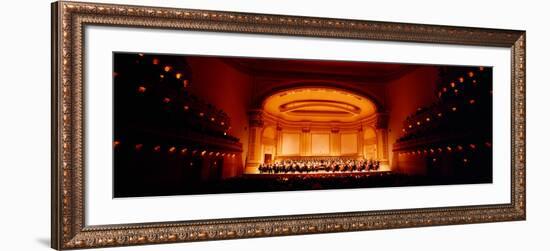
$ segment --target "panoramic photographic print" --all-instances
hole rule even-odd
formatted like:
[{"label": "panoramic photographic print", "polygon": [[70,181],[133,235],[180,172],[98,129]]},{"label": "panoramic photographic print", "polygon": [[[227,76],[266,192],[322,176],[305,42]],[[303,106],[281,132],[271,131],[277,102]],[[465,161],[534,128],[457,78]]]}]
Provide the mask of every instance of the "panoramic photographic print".
[{"label": "panoramic photographic print", "polygon": [[113,52],[113,86],[114,116],[113,120],[114,198],[131,197],[336,189],[492,183],[492,117],[492,68],[487,66],[461,66],[321,60],[161,54]]}]

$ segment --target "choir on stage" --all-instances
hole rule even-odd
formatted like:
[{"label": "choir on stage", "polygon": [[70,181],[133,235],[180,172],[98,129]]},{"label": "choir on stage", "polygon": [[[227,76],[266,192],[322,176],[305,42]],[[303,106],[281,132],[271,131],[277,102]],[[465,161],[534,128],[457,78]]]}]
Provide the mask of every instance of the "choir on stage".
[{"label": "choir on stage", "polygon": [[259,166],[260,173],[267,174],[304,173],[311,173],[326,172],[330,173],[347,172],[377,171],[380,167],[380,161],[374,160],[343,160],[340,159],[336,160],[289,160],[277,161],[273,163],[264,163]]}]

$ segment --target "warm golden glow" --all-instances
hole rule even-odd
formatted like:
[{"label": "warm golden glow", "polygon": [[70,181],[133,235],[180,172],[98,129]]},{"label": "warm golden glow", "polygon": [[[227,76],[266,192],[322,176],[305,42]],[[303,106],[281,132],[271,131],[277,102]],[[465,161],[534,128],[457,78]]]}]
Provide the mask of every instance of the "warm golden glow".
[{"label": "warm golden glow", "polygon": [[327,122],[354,122],[372,115],[376,112],[376,107],[374,103],[367,98],[347,91],[328,88],[314,87],[309,88],[300,88],[279,92],[267,98],[264,103],[264,108],[267,113],[278,118],[289,121],[304,121]]}]

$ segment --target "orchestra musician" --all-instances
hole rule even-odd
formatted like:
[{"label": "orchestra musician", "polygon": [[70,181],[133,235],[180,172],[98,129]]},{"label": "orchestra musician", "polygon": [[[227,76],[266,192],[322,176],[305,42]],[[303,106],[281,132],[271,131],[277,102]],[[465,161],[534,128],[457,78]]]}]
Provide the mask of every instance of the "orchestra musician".
[{"label": "orchestra musician", "polygon": [[306,173],[304,174],[313,173],[326,172],[331,173],[354,172],[374,171],[378,171],[380,167],[380,161],[371,159],[365,160],[362,159],[358,160],[333,159],[329,160],[325,159],[305,159],[303,160],[283,160],[270,163],[262,163],[258,168],[259,172],[263,174],[298,173]]}]

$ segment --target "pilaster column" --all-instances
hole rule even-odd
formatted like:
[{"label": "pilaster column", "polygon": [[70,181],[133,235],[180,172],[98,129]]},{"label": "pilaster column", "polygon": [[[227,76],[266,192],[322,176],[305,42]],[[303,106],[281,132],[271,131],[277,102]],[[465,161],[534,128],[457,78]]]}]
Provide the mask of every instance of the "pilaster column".
[{"label": "pilaster column", "polygon": [[341,141],[340,132],[339,128],[331,128],[330,139],[330,155],[333,156],[340,156],[341,148]]},{"label": "pilaster column", "polygon": [[364,149],[364,139],[363,130],[361,126],[358,130],[357,135],[357,153],[361,158],[365,158]]},{"label": "pilaster column", "polygon": [[245,169],[245,173],[257,173],[259,172],[258,168],[261,163],[261,148],[262,130],[264,125],[263,118],[263,111],[260,109],[255,109],[248,112],[249,118],[249,139],[248,146],[247,163]]},{"label": "pilaster column", "polygon": [[303,156],[310,156],[311,154],[311,133],[310,128],[302,128],[302,130],[300,142],[300,154]]},{"label": "pilaster column", "polygon": [[276,151],[274,156],[274,160],[278,157],[276,156],[282,155],[282,142],[283,136],[282,131],[282,127],[281,127],[278,125],[277,124],[276,131],[276,142],[275,151]]},{"label": "pilaster column", "polygon": [[388,114],[384,113],[377,113],[376,118],[375,126],[376,130],[377,144],[377,156],[378,160],[384,164],[388,164],[388,160],[389,156],[388,151],[388,129],[387,131],[388,123]]}]

